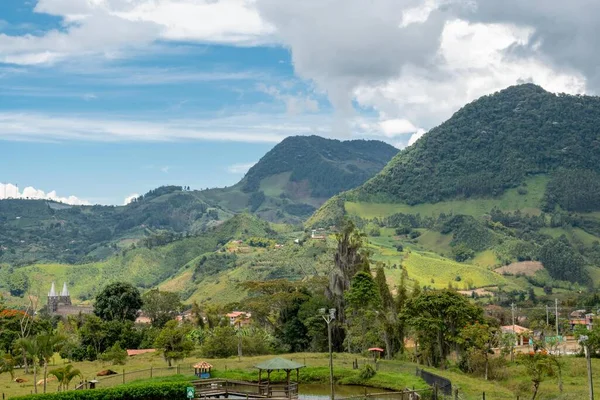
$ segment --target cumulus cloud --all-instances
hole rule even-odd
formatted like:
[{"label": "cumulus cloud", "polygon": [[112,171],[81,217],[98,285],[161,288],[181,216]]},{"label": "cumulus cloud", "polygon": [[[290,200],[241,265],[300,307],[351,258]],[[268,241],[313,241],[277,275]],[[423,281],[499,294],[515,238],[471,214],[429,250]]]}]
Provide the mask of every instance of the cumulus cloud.
[{"label": "cumulus cloud", "polygon": [[24,189],[21,193],[16,185],[0,183],[0,200],[5,199],[38,199],[51,200],[72,205],[90,205],[89,202],[78,198],[74,196],[62,197],[58,196],[57,191],[50,191],[48,194],[43,191],[29,186]]},{"label": "cumulus cloud", "polygon": [[231,165],[227,167],[228,172],[235,174],[245,174],[252,166],[256,164],[255,162],[250,162],[252,163],[240,163]]},{"label": "cumulus cloud", "polygon": [[254,0],[164,0],[160,1],[148,0],[108,0],[104,1],[88,0],[39,0],[34,11],[54,15],[63,19],[64,28],[60,30],[52,30],[41,35],[12,36],[0,33],[0,62],[29,65],[55,62],[66,57],[90,54],[102,54],[113,56],[126,49],[148,45],[158,40],[197,41],[217,43],[255,43],[269,37],[273,30],[272,26],[262,20],[254,6]]},{"label": "cumulus cloud", "polygon": [[123,205],[127,205],[131,203],[132,201],[140,196],[138,193],[135,193],[128,196],[124,199]]}]

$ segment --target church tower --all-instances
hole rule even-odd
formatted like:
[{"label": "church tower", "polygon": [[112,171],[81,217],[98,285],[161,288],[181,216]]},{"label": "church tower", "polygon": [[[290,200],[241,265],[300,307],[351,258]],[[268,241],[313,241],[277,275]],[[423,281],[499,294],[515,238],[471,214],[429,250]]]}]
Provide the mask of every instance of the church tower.
[{"label": "church tower", "polygon": [[72,305],[71,300],[69,292],[67,287],[66,282],[64,282],[62,292],[59,294],[57,294],[55,284],[56,283],[52,282],[51,288],[48,294],[48,311],[51,313],[56,313],[58,309],[59,305]]}]

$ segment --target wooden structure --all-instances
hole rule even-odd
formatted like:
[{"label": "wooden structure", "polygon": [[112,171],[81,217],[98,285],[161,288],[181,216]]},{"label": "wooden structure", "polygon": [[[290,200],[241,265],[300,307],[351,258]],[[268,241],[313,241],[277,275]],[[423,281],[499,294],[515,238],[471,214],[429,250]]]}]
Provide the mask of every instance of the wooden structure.
[{"label": "wooden structure", "polygon": [[212,365],[204,361],[198,363],[193,366],[194,370],[194,374],[198,377],[202,379],[209,379],[211,370],[213,367]]},{"label": "wooden structure", "polygon": [[289,360],[277,357],[267,361],[257,364],[255,367],[259,369],[259,383],[263,383],[262,378],[262,372],[267,370],[267,385],[270,385],[270,376],[273,371],[286,371],[286,383],[289,387],[290,383],[290,379],[291,371],[296,370],[296,384],[298,383],[299,373],[299,369],[305,367],[305,365]]},{"label": "wooden structure", "polygon": [[196,398],[203,399],[227,397],[233,396],[237,398],[249,399],[294,400],[298,399],[298,384],[294,381],[289,384],[276,384],[266,383],[266,384],[220,379],[203,379],[192,382],[195,387]]}]

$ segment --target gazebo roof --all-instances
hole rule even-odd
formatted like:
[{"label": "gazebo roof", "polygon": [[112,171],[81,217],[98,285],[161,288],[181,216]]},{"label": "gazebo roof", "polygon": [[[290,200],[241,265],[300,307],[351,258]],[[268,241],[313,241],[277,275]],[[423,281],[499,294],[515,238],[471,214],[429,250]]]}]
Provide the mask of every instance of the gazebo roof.
[{"label": "gazebo roof", "polygon": [[301,368],[306,366],[305,365],[289,360],[277,357],[270,360],[265,361],[254,366],[262,370],[271,370],[269,371],[278,370],[292,370]]},{"label": "gazebo roof", "polygon": [[212,369],[213,367],[212,365],[205,361],[203,361],[194,365],[193,368],[198,369]]},{"label": "gazebo roof", "polygon": [[385,350],[381,348],[373,347],[375,348],[369,348],[368,351],[371,352],[384,352]]}]

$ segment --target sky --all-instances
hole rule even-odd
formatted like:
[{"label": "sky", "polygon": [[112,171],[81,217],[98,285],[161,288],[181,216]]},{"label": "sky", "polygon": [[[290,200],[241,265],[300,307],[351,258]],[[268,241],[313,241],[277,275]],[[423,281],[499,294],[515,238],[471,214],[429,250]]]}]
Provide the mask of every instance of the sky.
[{"label": "sky", "polygon": [[600,88],[600,55],[594,40],[600,32],[600,1],[589,0],[352,0],[0,0],[0,197],[50,198],[74,204],[122,204],[129,197],[169,183],[198,189],[234,185],[260,157],[287,136],[312,134],[344,140],[361,138],[383,140],[401,149],[410,145],[431,128],[443,122],[467,102],[517,83],[533,82],[552,92],[596,94]]}]

